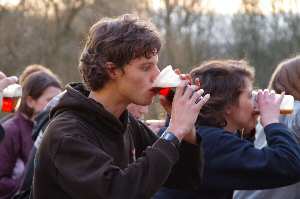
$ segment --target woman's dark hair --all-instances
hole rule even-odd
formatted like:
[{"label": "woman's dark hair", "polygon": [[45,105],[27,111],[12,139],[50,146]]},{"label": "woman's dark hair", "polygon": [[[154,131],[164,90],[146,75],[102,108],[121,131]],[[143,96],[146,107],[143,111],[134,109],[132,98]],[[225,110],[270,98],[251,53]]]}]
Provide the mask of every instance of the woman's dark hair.
[{"label": "woman's dark hair", "polygon": [[106,64],[107,62],[111,62],[118,68],[122,68],[132,60],[143,56],[149,58],[159,53],[161,46],[161,41],[158,32],[152,23],[138,19],[135,15],[130,15],[126,14],[115,19],[105,18],[97,22],[90,28],[88,37],[83,51],[80,58],[79,67],[82,77],[87,87],[91,90],[100,90],[109,79],[109,75],[107,71]]},{"label": "woman's dark hair", "polygon": [[204,63],[190,72],[190,73],[194,82],[197,77],[200,81],[201,87],[205,92],[210,94],[210,98],[206,104],[202,107],[199,115],[197,121],[197,125],[204,125],[220,127],[225,127],[227,124],[224,115],[225,108],[229,105],[233,105],[238,103],[238,100],[241,93],[246,86],[246,77],[251,81],[255,80],[254,79],[254,69],[248,65],[247,61],[241,60],[213,60]]},{"label": "woman's dark hair", "polygon": [[50,73],[54,75],[52,71],[44,66],[39,64],[34,64],[30,65],[26,66],[26,67],[22,73],[19,77],[19,84],[22,86],[24,83],[25,79],[33,73],[40,71],[47,72],[45,73]]},{"label": "woman's dark hair", "polygon": [[47,72],[43,71],[39,71],[31,74],[27,77],[25,79],[22,86],[22,94],[20,106],[19,105],[18,111],[22,112],[24,114],[29,118],[31,118],[34,112],[32,108],[27,105],[27,97],[29,96],[36,100],[40,97],[47,88],[52,86],[61,89],[61,84],[58,78],[52,73]]},{"label": "woman's dark hair", "polygon": [[293,58],[286,60],[282,62],[278,65],[273,73],[269,83],[269,89],[275,90],[276,93],[280,93],[284,92],[287,94],[292,95],[294,96],[296,100],[300,100],[300,56],[298,56]]}]

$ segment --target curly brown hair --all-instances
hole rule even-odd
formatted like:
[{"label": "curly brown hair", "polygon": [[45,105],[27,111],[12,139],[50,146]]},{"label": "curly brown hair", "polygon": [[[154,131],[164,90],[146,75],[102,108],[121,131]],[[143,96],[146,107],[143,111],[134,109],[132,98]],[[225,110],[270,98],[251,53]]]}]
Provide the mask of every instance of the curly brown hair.
[{"label": "curly brown hair", "polygon": [[238,103],[239,96],[246,85],[246,78],[253,82],[254,78],[254,70],[246,61],[242,60],[213,60],[204,63],[201,65],[193,69],[190,73],[194,82],[197,77],[201,83],[201,87],[205,92],[210,94],[210,98],[206,104],[202,108],[198,117],[197,121],[197,125],[205,125],[219,127],[225,127],[227,123],[224,116],[224,110],[228,105],[232,105]]},{"label": "curly brown hair", "polygon": [[133,59],[138,58],[143,56],[149,58],[159,53],[161,46],[161,42],[159,34],[154,25],[147,21],[140,20],[137,16],[126,14],[115,19],[109,18],[105,18],[97,22],[90,28],[88,38],[80,58],[79,68],[83,79],[87,87],[93,91],[101,89],[109,79],[109,75],[106,68],[106,62],[112,62],[116,67],[121,69]]}]

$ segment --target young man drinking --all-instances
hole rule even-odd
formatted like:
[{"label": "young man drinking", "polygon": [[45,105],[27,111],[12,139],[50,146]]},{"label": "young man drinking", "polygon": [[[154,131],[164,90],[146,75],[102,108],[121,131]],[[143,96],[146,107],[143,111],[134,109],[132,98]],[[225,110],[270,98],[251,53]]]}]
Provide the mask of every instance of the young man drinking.
[{"label": "young man drinking", "polygon": [[190,190],[196,189],[199,184],[202,157],[200,143],[195,133],[194,124],[201,107],[207,101],[208,96],[202,98],[200,89],[190,85],[184,79],[177,89],[172,105],[171,119],[170,124],[164,134],[159,138],[154,134],[143,124],[132,117],[127,111],[126,107],[131,103],[142,105],[149,105],[157,93],[152,89],[152,83],[160,72],[157,65],[161,43],[158,33],[151,23],[143,21],[132,15],[124,15],[115,19],[104,19],[97,22],[91,27],[85,47],[81,55],[79,67],[85,85],[78,83],[68,85],[64,95],[51,114],[52,120],[47,128],[36,158],[33,192],[33,198],[81,198],[90,199],[133,198],[142,199],[150,198],[163,184],[167,186]]}]

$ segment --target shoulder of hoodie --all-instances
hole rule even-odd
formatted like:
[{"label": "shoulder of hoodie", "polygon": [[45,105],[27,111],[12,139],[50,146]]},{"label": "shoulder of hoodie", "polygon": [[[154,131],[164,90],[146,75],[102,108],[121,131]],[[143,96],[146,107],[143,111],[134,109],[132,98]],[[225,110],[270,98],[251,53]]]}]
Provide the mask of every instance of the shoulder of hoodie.
[{"label": "shoulder of hoodie", "polygon": [[78,116],[69,111],[65,111],[57,115],[53,118],[51,120],[45,131],[45,136],[50,136],[51,139],[59,139],[58,141],[61,139],[73,137],[73,138],[84,139],[93,141],[94,140],[90,138],[89,133],[85,133],[91,131],[91,127]]},{"label": "shoulder of hoodie", "polygon": [[44,132],[43,139],[41,145],[50,146],[52,146],[49,148],[47,147],[50,152],[53,156],[56,154],[62,143],[63,143],[67,140],[71,139],[72,140],[78,140],[78,142],[84,142],[88,144],[97,145],[96,139],[93,136],[91,132],[91,127],[87,127],[89,126],[83,122],[79,117],[71,112],[66,111],[57,115],[53,118],[51,120]]},{"label": "shoulder of hoodie", "polygon": [[91,149],[95,148],[99,148],[98,145],[97,140],[93,134],[94,130],[86,124],[76,115],[71,112],[66,111],[53,117],[45,130],[43,134],[43,138],[41,142],[40,147],[41,151],[45,151],[53,161],[59,152],[63,150],[68,148],[74,150],[75,148],[72,149],[72,145],[81,145],[77,147],[76,146],[76,150],[80,150],[89,148]]}]

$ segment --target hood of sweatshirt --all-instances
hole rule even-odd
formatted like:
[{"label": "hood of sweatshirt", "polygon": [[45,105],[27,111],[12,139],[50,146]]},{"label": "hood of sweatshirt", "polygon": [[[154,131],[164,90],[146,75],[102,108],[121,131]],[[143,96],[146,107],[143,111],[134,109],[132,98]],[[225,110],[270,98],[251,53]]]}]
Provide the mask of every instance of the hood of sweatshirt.
[{"label": "hood of sweatshirt", "polygon": [[123,134],[127,128],[128,120],[128,111],[126,110],[123,112],[120,118],[117,118],[112,114],[106,110],[102,104],[98,102],[93,99],[88,97],[90,92],[82,83],[72,83],[67,85],[65,94],[63,95],[58,103],[51,112],[50,117],[54,117],[67,111],[71,111],[77,115],[86,122],[90,123],[92,125],[96,128],[103,131],[103,129],[110,129],[106,133],[119,134]]}]

